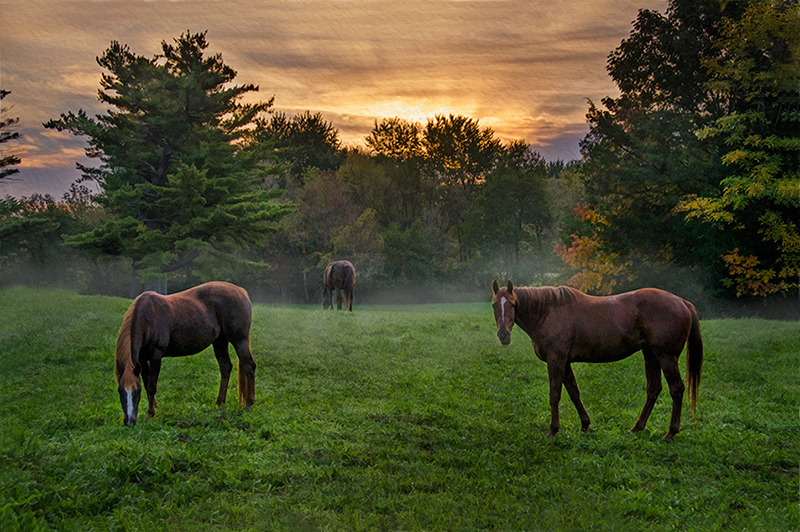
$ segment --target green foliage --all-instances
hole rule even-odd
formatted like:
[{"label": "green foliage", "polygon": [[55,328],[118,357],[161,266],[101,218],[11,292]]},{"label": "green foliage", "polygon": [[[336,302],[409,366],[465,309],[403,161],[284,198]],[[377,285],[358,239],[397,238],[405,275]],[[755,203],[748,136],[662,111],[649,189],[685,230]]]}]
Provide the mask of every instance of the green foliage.
[{"label": "green foliage", "polygon": [[461,236],[461,224],[464,220],[465,213],[487,172],[493,168],[501,149],[501,141],[494,137],[494,132],[489,128],[480,128],[478,121],[464,116],[452,114],[448,116],[438,115],[428,121],[423,133],[423,141],[426,175],[436,186],[442,203],[442,214],[447,217],[455,228],[457,236]]},{"label": "green foliage", "polygon": [[546,180],[547,168],[545,161],[524,142],[520,141],[511,144],[502,154],[496,167],[487,173],[485,183],[481,186],[476,198],[467,211],[464,231],[466,244],[485,253],[496,253],[508,255],[519,261],[521,251],[527,246],[536,248],[541,245],[544,235],[552,223],[551,202]]},{"label": "green foliage", "polygon": [[400,283],[410,282],[431,281],[436,280],[441,274],[440,252],[433,243],[423,232],[422,228],[415,226],[403,228],[396,224],[392,224],[384,234],[384,245],[385,261],[384,272],[387,278]]},{"label": "green foliage", "polygon": [[721,276],[719,258],[725,248],[725,238],[707,233],[698,223],[688,222],[676,208],[687,195],[703,193],[714,188],[722,177],[721,164],[714,156],[714,144],[696,136],[695,131],[709,122],[708,113],[719,106],[704,87],[708,74],[699,68],[699,62],[713,52],[711,44],[719,16],[718,9],[706,2],[687,10],[684,1],[673,1],[666,17],[650,11],[641,11],[630,36],[610,55],[608,71],[623,92],[619,98],[603,98],[604,109],[591,103],[587,117],[591,130],[581,144],[584,159],[579,172],[585,186],[588,206],[596,213],[590,231],[576,237],[596,239],[597,264],[616,258],[617,263],[601,265],[609,273],[623,266],[634,279],[658,264],[697,268],[704,277]]},{"label": "green foliage", "polygon": [[585,435],[568,400],[562,400],[563,429],[555,439],[544,439],[549,418],[547,373],[523,332],[515,330],[511,346],[499,346],[489,304],[362,307],[350,315],[297,306],[255,306],[252,344],[257,363],[257,404],[248,411],[235,405],[213,406],[220,375],[211,349],[195,356],[165,361],[159,384],[159,413],[131,429],[123,426],[111,361],[119,324],[130,300],[78,296],[63,290],[12,289],[0,292],[0,421],[0,523],[4,530],[264,530],[643,530],[794,530],[800,522],[797,493],[800,434],[796,408],[800,400],[798,323],[755,320],[703,321],[705,361],[697,419],[684,416],[683,430],[671,445],[660,440],[669,419],[669,400],[663,391],[646,430],[636,435],[628,433],[644,400],[644,377],[640,356],[606,365],[579,365],[574,368],[593,426]]},{"label": "green foliage", "polygon": [[64,244],[64,238],[97,226],[104,222],[105,216],[93,201],[87,187],[73,185],[60,202],[47,195],[35,195],[18,199],[11,197],[0,199],[0,268],[4,284],[18,282],[34,284],[65,283],[74,283],[73,277],[80,271],[85,271],[89,265],[81,262],[72,250]]},{"label": "green foliage", "polygon": [[760,1],[751,3],[739,20],[725,20],[717,47],[725,53],[707,65],[714,77],[711,85],[730,101],[729,110],[707,127],[699,131],[700,136],[721,141],[721,160],[728,173],[714,194],[697,195],[683,203],[687,216],[702,219],[732,236],[733,240],[725,256],[729,271],[728,284],[736,287],[737,294],[765,295],[770,293],[795,291],[800,277],[800,132],[800,16],[796,4]]},{"label": "green foliage", "polygon": [[268,142],[275,141],[275,148],[280,150],[280,157],[288,162],[290,178],[302,186],[304,173],[313,168],[324,171],[335,170],[341,163],[341,143],[338,137],[338,130],[320,114],[307,111],[289,118],[283,112],[274,112],[269,120],[259,119],[260,127],[256,138]]},{"label": "green foliage", "polygon": [[570,236],[573,242],[562,256],[573,259],[588,238],[594,242],[592,260],[577,262],[595,265],[594,273],[624,268],[636,284],[646,281],[647,273],[669,266],[692,271],[712,292],[762,295],[794,291],[800,271],[798,225],[798,152],[796,111],[800,98],[797,92],[799,19],[795,3],[762,1],[745,3],[691,2],[672,0],[666,16],[642,10],[631,33],[609,57],[608,71],[623,94],[602,100],[605,110],[589,104],[590,133],[582,143],[584,158],[580,171],[594,216],[591,229]]}]

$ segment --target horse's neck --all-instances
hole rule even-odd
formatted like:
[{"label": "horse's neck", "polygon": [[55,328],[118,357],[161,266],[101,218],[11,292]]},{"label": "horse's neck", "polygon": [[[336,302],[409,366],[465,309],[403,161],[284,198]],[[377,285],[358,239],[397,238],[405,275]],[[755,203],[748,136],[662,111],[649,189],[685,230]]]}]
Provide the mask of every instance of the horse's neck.
[{"label": "horse's neck", "polygon": [[517,325],[532,337],[538,334],[538,329],[552,309],[570,303],[574,300],[574,295],[568,289],[551,287],[526,287],[517,289]]},{"label": "horse's neck", "polygon": [[163,333],[163,327],[169,328],[169,307],[165,301],[165,297],[151,292],[147,292],[140,295],[135,302],[135,307],[131,332],[132,356],[138,360],[141,349],[158,344],[166,345],[168,340]]}]

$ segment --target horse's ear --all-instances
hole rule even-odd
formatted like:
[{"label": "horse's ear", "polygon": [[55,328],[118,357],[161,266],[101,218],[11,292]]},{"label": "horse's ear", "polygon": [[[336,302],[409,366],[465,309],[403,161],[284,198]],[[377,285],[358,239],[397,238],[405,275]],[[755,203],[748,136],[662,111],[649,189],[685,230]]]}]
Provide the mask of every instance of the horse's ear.
[{"label": "horse's ear", "polygon": [[497,294],[497,293],[499,290],[499,285],[496,279],[494,279],[492,285],[493,294]]},{"label": "horse's ear", "polygon": [[510,280],[508,280],[507,285],[507,290],[509,294],[512,294],[513,292],[514,287],[512,281]]}]

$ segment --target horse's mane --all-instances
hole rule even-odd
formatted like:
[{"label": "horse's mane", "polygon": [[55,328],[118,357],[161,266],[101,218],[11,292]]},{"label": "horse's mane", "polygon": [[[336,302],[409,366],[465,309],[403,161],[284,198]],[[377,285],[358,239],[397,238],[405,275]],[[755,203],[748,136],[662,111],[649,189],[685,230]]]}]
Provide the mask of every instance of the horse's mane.
[{"label": "horse's mane", "polygon": [[[136,305],[136,300],[130,306],[125,315],[118,335],[115,352],[115,372],[118,382],[121,387],[128,388],[134,385],[135,381],[135,376],[133,370],[134,364],[132,358],[131,345],[132,331],[134,320],[134,312]],[[129,367],[132,371],[124,371]]]},{"label": "horse's mane", "polygon": [[549,309],[572,303],[576,301],[580,292],[572,288],[563,286],[557,287],[544,286],[546,287],[514,287],[514,291],[517,299],[517,315],[522,315],[536,317],[543,316]]}]

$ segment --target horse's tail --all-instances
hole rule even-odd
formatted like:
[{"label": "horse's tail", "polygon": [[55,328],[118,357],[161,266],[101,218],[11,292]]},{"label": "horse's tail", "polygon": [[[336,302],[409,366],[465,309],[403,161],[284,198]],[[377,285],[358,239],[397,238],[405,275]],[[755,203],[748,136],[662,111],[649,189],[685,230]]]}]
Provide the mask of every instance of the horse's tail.
[{"label": "horse's tail", "polygon": [[346,268],[344,272],[345,278],[344,282],[345,286],[351,289],[355,286],[356,282],[356,276],[355,269],[352,265],[348,263]]},{"label": "horse's tail", "polygon": [[246,349],[237,348],[238,362],[238,393],[240,406],[251,407],[255,402],[255,373],[256,365],[250,352],[250,343],[248,338],[246,345]]},{"label": "horse's tail", "polygon": [[694,306],[689,301],[684,301],[691,314],[691,326],[687,343],[686,351],[687,355],[687,371],[688,391],[692,409],[693,415],[696,413],[696,406],[698,399],[698,391],[701,377],[703,358],[703,345],[700,328],[699,320]]}]

